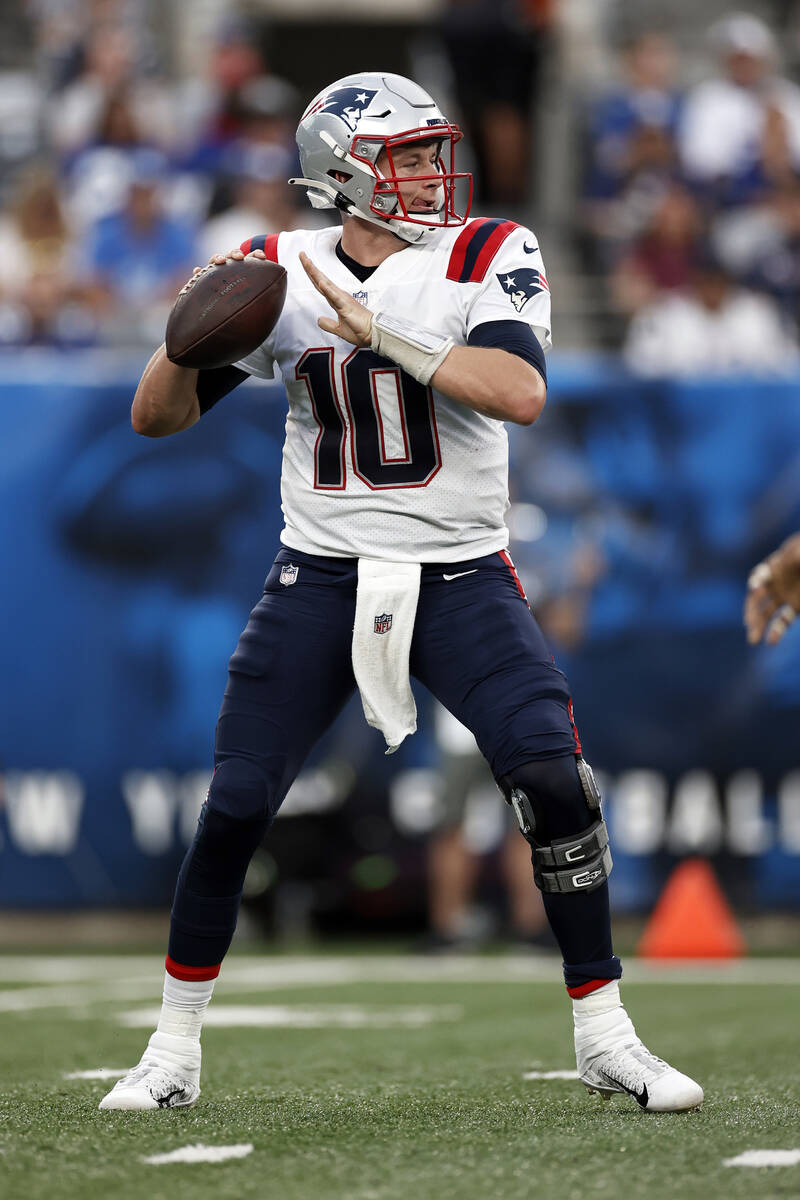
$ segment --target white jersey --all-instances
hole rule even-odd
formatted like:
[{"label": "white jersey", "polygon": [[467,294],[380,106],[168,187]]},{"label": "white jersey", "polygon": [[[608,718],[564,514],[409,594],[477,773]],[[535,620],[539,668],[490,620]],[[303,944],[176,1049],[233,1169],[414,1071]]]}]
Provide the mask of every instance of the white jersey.
[{"label": "white jersey", "polygon": [[508,449],[504,422],[483,415],[416,381],[389,360],[320,330],[317,317],[331,315],[330,307],[309,281],[297,256],[303,250],[330,279],[371,309],[402,317],[465,345],[473,329],[487,322],[513,320],[529,325],[545,349],[550,345],[550,295],[537,242],[531,231],[506,220],[474,219],[461,228],[445,229],[421,246],[410,245],[386,258],[363,284],[334,253],[342,229],[301,230],[249,240],[243,250],[261,248],[288,271],[286,306],[271,334],[255,352],[235,365],[252,375],[272,379],[274,363],[280,368],[289,402],[280,489],[285,523],[281,539],[287,546],[314,554],[418,562],[458,562],[507,547]]}]

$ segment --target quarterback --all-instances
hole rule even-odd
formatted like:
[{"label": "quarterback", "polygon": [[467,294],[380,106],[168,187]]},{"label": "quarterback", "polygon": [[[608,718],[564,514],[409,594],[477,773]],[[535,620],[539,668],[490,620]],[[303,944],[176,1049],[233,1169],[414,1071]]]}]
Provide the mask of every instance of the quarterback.
[{"label": "quarterback", "polygon": [[549,288],[537,237],[531,230],[502,219],[469,218],[470,178],[455,172],[455,150],[461,134],[422,88],[399,76],[364,72],[334,82],[311,102],[296,131],[304,186],[313,206],[339,209],[342,226],[254,237],[227,257],[262,256],[280,263],[289,275],[286,305],[265,343],[235,366],[200,372],[171,364],[161,346],[147,366],[133,401],[132,427],[144,436],[165,436],[189,427],[248,374],[270,379],[278,366],[289,398],[281,484],[285,523],[279,551],[231,661],[216,733],[214,774],[195,836],[179,874],[172,912],[161,1017],[141,1060],[100,1103],[103,1110],[190,1106],[199,1096],[201,1022],[236,924],[245,871],[311,748],[358,687],[367,721],[383,733],[389,752],[417,727],[409,676],[415,676],[473,733],[531,848],[533,873],[564,960],[580,1079],[592,1092],[629,1094],[647,1112],[697,1108],[703,1088],[646,1050],[620,1001],[621,965],[612,948],[607,880],[612,864],[598,790],[581,748],[566,679],[553,662],[507,552],[507,437],[504,422],[532,424],[546,398],[545,351],[550,344]]}]

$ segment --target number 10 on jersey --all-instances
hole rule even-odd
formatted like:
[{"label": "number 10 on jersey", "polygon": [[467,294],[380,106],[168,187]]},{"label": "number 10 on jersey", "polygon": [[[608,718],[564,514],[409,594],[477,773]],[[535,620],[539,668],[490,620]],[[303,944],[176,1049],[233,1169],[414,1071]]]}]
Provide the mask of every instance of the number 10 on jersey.
[{"label": "number 10 on jersey", "polygon": [[[357,348],[341,366],[341,389],[349,421],[353,469],[357,477],[373,489],[426,486],[441,468],[441,455],[431,388],[421,384],[388,360],[365,348]],[[346,489],[346,425],[335,382],[334,348],[309,349],[296,364],[295,376],[306,383],[314,417],[320,430],[315,447],[315,488],[326,490]],[[385,429],[378,393],[379,376],[391,376],[396,386],[400,427],[404,448],[403,457],[392,457],[387,454]]]}]

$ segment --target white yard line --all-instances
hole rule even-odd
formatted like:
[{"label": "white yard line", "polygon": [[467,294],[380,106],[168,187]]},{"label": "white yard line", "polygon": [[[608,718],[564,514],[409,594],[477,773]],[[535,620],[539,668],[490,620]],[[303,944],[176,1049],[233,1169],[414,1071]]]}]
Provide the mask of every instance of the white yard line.
[{"label": "white yard line", "polygon": [[60,986],[56,985],[14,989],[0,992],[0,1014],[7,1012],[25,1013],[29,1011],[48,1008],[84,1008],[91,1005],[149,997],[159,990],[160,980],[136,978]]},{"label": "white yard line", "polygon": [[158,955],[65,955],[0,955],[0,982],[43,983],[58,983],[96,979],[100,980],[123,973],[137,976],[152,971],[163,964]]},{"label": "white yard line", "polygon": [[217,1163],[233,1159],[239,1159],[248,1156],[253,1150],[253,1145],[249,1143],[225,1146],[209,1146],[202,1144],[194,1144],[165,1153],[144,1157],[140,1160],[149,1165],[160,1165],[178,1163]]},{"label": "white yard line", "polygon": [[781,1166],[792,1166],[800,1164],[800,1149],[754,1149],[745,1151],[735,1157],[723,1160],[723,1166],[730,1167],[752,1167],[750,1168]]},{"label": "white yard line", "polygon": [[[339,1005],[331,1004],[315,1006],[261,1005],[215,1005],[209,1008],[204,1019],[204,1027],[325,1028],[418,1028],[439,1022],[461,1020],[464,1011],[459,1005],[397,1006],[389,1008]],[[152,1028],[159,1020],[160,1008],[155,1007],[134,1010],[120,1014],[117,1019],[123,1025],[133,1028]]]},{"label": "white yard line", "polygon": [[[509,984],[561,983],[560,965],[555,957],[503,956],[305,956],[265,957],[233,955],[225,965],[216,989],[217,998],[244,992],[264,992],[292,988],[313,989],[354,984],[468,984],[472,983]],[[160,956],[102,956],[58,957],[0,956],[0,982],[29,983],[35,986],[0,990],[0,1013],[23,1013],[42,1008],[86,1008],[121,1001],[154,998],[159,994],[164,970]],[[682,961],[655,963],[632,959],[625,962],[624,977],[625,987],[643,984],[674,985],[698,984],[763,986],[800,985],[800,958],[756,958],[728,961]]]}]

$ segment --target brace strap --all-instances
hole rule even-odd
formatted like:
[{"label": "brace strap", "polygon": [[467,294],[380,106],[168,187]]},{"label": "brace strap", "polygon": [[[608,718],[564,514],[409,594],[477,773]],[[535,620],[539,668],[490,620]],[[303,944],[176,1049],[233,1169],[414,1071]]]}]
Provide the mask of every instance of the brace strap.
[{"label": "brace strap", "polygon": [[603,884],[610,874],[613,865],[608,842],[608,832],[605,822],[600,818],[576,836],[557,839],[547,846],[533,845],[534,880],[543,892],[571,893],[592,891]]},{"label": "brace strap", "polygon": [[424,328],[385,312],[373,314],[371,332],[371,347],[378,355],[391,359],[415,379],[427,386],[435,372],[447,356],[454,345],[452,338]]}]

